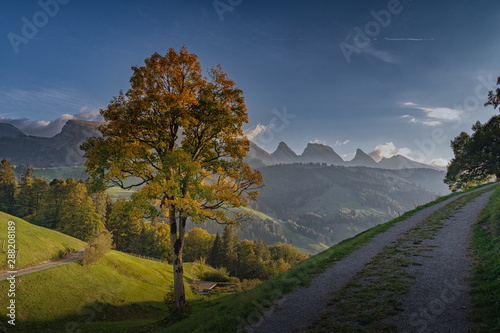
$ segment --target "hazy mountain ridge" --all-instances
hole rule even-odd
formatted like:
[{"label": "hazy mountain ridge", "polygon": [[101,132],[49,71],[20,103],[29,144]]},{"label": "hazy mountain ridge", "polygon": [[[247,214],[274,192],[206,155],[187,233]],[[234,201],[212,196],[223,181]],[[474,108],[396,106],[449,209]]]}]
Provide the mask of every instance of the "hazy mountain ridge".
[{"label": "hazy mountain ridge", "polygon": [[429,169],[389,170],[359,167],[328,166],[317,164],[286,164],[258,168],[264,179],[264,186],[260,191],[259,200],[251,204],[253,209],[269,215],[280,221],[283,227],[328,246],[333,244],[395,217],[419,205],[434,200],[439,193],[448,193],[447,187],[442,181],[445,172]]},{"label": "hazy mountain ridge", "polygon": [[378,163],[369,155],[358,148],[355,157],[350,161],[345,161],[336,153],[332,147],[326,145],[315,143],[309,143],[301,155],[298,155],[290,148],[284,142],[280,142],[276,150],[271,155],[254,143],[251,143],[249,152],[246,159],[248,164],[255,168],[279,164],[307,163],[316,163],[341,166],[360,166],[387,169],[402,169],[425,168],[437,170],[443,170],[443,168],[434,167],[426,164],[413,161],[401,155],[396,155],[389,158],[382,158]]},{"label": "hazy mountain ridge", "polygon": [[[84,165],[83,152],[78,148],[87,137],[102,135],[97,129],[105,122],[77,120],[68,120],[60,133],[51,138],[28,136],[11,124],[0,123],[0,158],[7,158],[12,164],[29,164],[35,167],[54,167]],[[441,170],[443,168],[436,168],[426,164],[416,162],[400,155],[389,158],[384,158],[377,163],[373,158],[358,148],[354,159],[350,161],[345,161],[329,146],[317,143],[308,143],[301,155],[297,155],[286,143],[280,142],[276,150],[270,154],[253,142],[250,142],[250,149],[245,159],[248,164],[255,168],[277,164],[310,163],[317,163],[330,165],[359,166],[388,169],[426,168]]]},{"label": "hazy mountain ridge", "polygon": [[[16,165],[21,164],[29,164],[35,167],[53,167],[81,165],[84,163],[83,152],[78,148],[88,137],[101,135],[97,127],[105,123],[77,120],[68,120],[60,133],[51,138],[38,137],[26,135],[10,124],[0,124],[0,159],[6,158],[12,163]],[[3,128],[11,130],[4,132]],[[15,128],[17,132],[13,131],[11,127]]]}]

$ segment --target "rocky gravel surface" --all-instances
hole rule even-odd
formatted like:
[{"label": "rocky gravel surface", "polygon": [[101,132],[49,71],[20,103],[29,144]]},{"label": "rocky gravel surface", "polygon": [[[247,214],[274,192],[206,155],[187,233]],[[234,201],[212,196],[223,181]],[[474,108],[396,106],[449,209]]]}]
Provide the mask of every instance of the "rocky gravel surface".
[{"label": "rocky gravel surface", "polygon": [[444,226],[433,239],[427,241],[423,244],[433,249],[425,255],[418,258],[419,266],[414,266],[408,271],[416,276],[416,282],[405,296],[399,300],[405,310],[385,322],[397,325],[399,332],[467,332],[474,324],[468,320],[471,305],[468,293],[470,289],[468,281],[471,275],[470,271],[473,264],[473,260],[468,249],[472,230],[472,225],[477,219],[479,214],[486,205],[492,192],[488,192],[468,204],[454,214],[451,218],[444,220]]}]

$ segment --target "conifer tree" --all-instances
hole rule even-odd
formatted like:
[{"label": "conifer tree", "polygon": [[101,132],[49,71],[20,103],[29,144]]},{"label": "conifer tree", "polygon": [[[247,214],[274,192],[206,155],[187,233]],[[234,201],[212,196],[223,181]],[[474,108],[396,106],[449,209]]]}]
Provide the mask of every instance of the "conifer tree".
[{"label": "conifer tree", "polygon": [[2,211],[11,214],[14,212],[15,199],[16,183],[16,179],[14,174],[14,170],[11,164],[6,160],[8,159],[3,159],[0,163],[0,211]]},{"label": "conifer tree", "polygon": [[209,265],[210,265],[216,268],[223,267],[224,265],[224,257],[223,242],[219,234],[220,233],[217,233],[212,247],[208,261]]}]

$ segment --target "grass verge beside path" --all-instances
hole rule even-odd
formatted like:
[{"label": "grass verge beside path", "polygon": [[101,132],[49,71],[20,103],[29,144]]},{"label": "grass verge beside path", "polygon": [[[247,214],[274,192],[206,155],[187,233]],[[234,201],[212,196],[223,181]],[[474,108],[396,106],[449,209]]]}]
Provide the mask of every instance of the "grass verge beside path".
[{"label": "grass verge beside path", "polygon": [[[163,329],[156,327],[160,332],[233,332],[251,323],[258,321],[263,312],[274,304],[278,299],[300,287],[307,286],[316,274],[320,273],[337,261],[345,258],[368,242],[378,234],[386,231],[396,223],[406,219],[423,209],[463,193],[452,193],[433,202],[418,207],[414,210],[408,212],[397,218],[368,230],[352,238],[343,241],[333,246],[327,250],[298,264],[286,272],[262,284],[247,292],[225,296],[209,306],[205,310],[197,311],[185,320]],[[480,188],[476,187],[467,192]]]},{"label": "grass verge beside path", "polygon": [[500,188],[498,188],[492,196],[488,205],[482,212],[478,221],[475,225],[473,231],[473,247],[476,254],[478,262],[473,271],[473,275],[471,296],[473,304],[473,312],[472,319],[479,324],[478,332],[500,332]]}]

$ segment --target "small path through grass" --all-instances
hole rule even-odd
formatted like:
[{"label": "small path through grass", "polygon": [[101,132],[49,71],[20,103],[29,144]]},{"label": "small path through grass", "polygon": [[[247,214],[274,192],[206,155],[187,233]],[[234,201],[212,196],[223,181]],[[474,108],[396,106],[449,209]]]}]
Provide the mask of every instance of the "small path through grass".
[{"label": "small path through grass", "polygon": [[[334,295],[343,289],[358,273],[362,272],[369,263],[373,262],[377,263],[382,262],[385,258],[377,258],[384,251],[398,252],[390,248],[392,244],[396,244],[409,232],[425,222],[433,214],[441,210],[446,206],[464,196],[486,189],[482,188],[475,191],[453,197],[447,200],[419,211],[406,220],[397,223],[387,231],[377,235],[368,243],[345,259],[337,262],[315,278],[309,287],[297,289],[283,298],[265,314],[260,321],[247,328],[251,332],[304,332],[312,330],[331,332],[333,327],[322,325],[332,316],[328,305],[334,300]],[[406,273],[397,275],[400,270],[394,269],[394,261],[389,265],[384,265],[380,267],[388,269],[390,274],[395,274],[393,283],[397,288],[405,286],[411,278]],[[426,238],[429,232],[435,232],[441,227],[432,225],[423,229],[416,231],[420,237]],[[390,258],[400,264],[395,267],[410,266],[404,259]],[[344,326],[333,331],[351,331],[352,328]],[[369,303],[362,299],[355,302],[361,306]],[[368,316],[360,320],[370,322],[374,320]],[[429,249],[425,248],[417,251],[417,255]],[[396,314],[391,312],[383,314],[382,318],[390,314]],[[403,310],[394,305],[396,311]],[[475,221],[470,221],[469,227]],[[377,283],[376,278],[371,281]],[[347,325],[351,324],[347,318]],[[364,298],[370,295],[363,294]],[[451,283],[456,282],[450,278]],[[362,331],[362,327],[356,327]],[[440,281],[444,283],[444,278]]]},{"label": "small path through grass", "polygon": [[473,262],[468,250],[472,229],[472,225],[486,206],[492,191],[479,197],[462,208],[449,218],[441,221],[443,225],[434,238],[425,240],[421,245],[430,249],[425,256],[420,256],[414,259],[418,265],[407,267],[408,272],[416,276],[415,283],[405,295],[400,300],[403,310],[386,322],[396,325],[399,332],[467,332],[475,325],[468,320],[471,308],[471,303],[469,295],[470,288],[469,284]]},{"label": "small path through grass", "polygon": [[[84,249],[78,251],[71,254],[65,258],[56,260],[52,260],[33,266],[17,270],[15,274],[16,277],[40,271],[54,267],[74,262],[83,259],[83,255]],[[6,272],[2,272],[0,275],[0,282],[10,277],[13,274]]]}]

